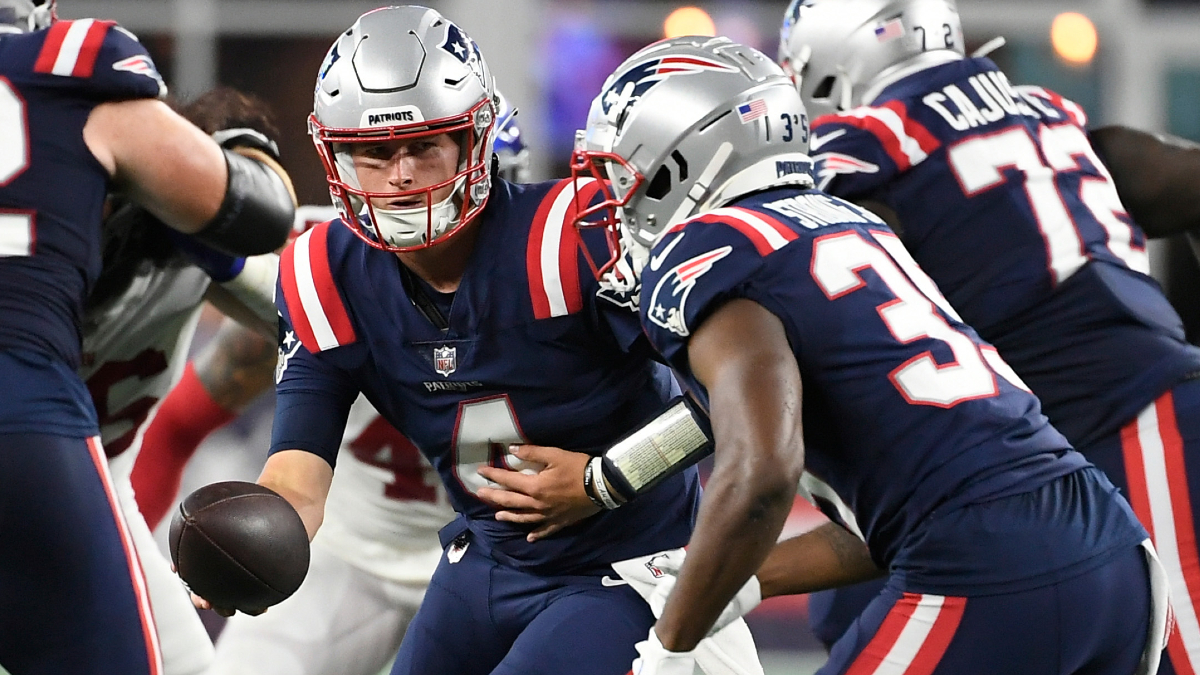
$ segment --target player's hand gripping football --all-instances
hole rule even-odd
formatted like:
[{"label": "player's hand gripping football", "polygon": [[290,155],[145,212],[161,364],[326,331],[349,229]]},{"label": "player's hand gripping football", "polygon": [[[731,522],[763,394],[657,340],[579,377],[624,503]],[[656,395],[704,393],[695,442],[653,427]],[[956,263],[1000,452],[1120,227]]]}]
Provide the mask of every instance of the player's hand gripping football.
[{"label": "player's hand gripping football", "polygon": [[590,455],[549,447],[530,445],[518,445],[510,447],[510,452],[522,461],[546,465],[541,470],[533,474],[485,466],[479,468],[479,475],[497,484],[498,488],[484,487],[477,492],[480,498],[498,508],[496,520],[537,525],[527,538],[529,542],[537,541],[596,513],[600,510],[585,493],[582,479],[586,463],[591,459]]},{"label": "player's hand gripping football", "polygon": [[693,652],[676,652],[668,651],[661,643],[653,627],[649,631],[648,639],[634,645],[640,656],[634,660],[629,675],[693,675],[695,667],[695,660]]}]

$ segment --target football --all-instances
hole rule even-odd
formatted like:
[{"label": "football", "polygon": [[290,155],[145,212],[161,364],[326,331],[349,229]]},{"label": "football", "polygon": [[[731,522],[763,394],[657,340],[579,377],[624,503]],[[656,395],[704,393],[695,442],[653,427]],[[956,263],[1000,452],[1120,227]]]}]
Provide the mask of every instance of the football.
[{"label": "football", "polygon": [[194,593],[207,600],[214,608],[233,609],[249,614],[257,614],[289,597],[300,586],[308,571],[310,554],[308,537],[300,516],[288,502],[272,490],[254,483],[229,481],[211,484],[198,489],[184,499],[172,521],[169,537],[170,553],[178,574]]}]

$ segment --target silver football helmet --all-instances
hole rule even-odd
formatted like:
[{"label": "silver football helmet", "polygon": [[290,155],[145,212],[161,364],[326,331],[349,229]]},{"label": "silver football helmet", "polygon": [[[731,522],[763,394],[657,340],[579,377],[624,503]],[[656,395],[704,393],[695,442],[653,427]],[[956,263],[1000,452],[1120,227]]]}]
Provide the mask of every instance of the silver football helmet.
[{"label": "silver football helmet", "polygon": [[[660,41],[637,52],[615,70],[591,105],[586,130],[578,133],[571,168],[578,194],[595,180],[601,188],[603,201],[583,210],[576,224],[581,228],[602,227],[607,232],[612,258],[602,265],[588,258],[598,277],[630,283],[636,279],[651,247],[666,230],[700,212],[713,209],[742,195],[781,184],[812,186],[811,162],[808,156],[808,120],[801,98],[783,71],[762,52],[726,39],[689,36]],[[615,274],[606,274],[620,260]]]},{"label": "silver football helmet", "polygon": [[31,32],[48,27],[56,18],[56,0],[0,0],[0,32]]},{"label": "silver football helmet", "polygon": [[873,98],[873,84],[890,77],[909,66],[918,67],[964,53],[964,42],[955,0],[791,0],[781,31],[780,63],[796,84],[807,108],[814,118],[858,106]]},{"label": "silver football helmet", "polygon": [[[452,235],[483,210],[490,190],[489,164],[492,156],[496,110],[493,78],[475,42],[459,27],[434,10],[416,6],[378,8],[361,16],[331,47],[318,73],[313,114],[309,118],[310,133],[325,167],[334,204],[341,210],[344,222],[372,247],[397,252],[426,248]],[[372,193],[362,190],[350,154],[350,144],[427,137],[445,133],[455,138],[460,148],[458,171],[452,178],[429,187],[399,193]],[[422,198],[424,206],[402,209],[384,209],[373,206],[370,198],[391,198],[413,196]],[[453,185],[450,197],[434,203],[434,191]]]}]

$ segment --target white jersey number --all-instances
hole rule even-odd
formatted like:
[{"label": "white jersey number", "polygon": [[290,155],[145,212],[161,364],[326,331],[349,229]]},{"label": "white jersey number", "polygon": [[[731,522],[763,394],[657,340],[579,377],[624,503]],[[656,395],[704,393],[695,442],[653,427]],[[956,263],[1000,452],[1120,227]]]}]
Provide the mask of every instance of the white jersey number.
[{"label": "white jersey number", "polygon": [[520,429],[516,414],[507,396],[503,395],[497,397],[460,403],[454,439],[454,454],[455,472],[461,484],[474,495],[480,487],[495,486],[478,474],[478,468],[485,465],[516,470],[532,471],[541,468],[522,461],[508,453],[508,445],[527,443]]},{"label": "white jersey number", "polygon": [[[0,77],[0,187],[5,186],[27,169],[29,164],[29,141],[24,103],[7,79]],[[31,211],[0,211],[0,256],[32,256],[32,246],[34,239],[34,219]]]},{"label": "white jersey number", "polygon": [[1075,224],[1060,192],[1056,174],[1080,171],[1076,157],[1085,157],[1103,174],[1101,178],[1091,177],[1081,180],[1079,199],[1106,231],[1110,253],[1138,272],[1149,273],[1148,258],[1144,249],[1133,245],[1131,227],[1119,219],[1125,212],[1106,169],[1095,153],[1083,130],[1073,124],[1039,128],[1039,140],[1046,162],[1039,153],[1039,146],[1024,127],[1014,127],[996,134],[972,138],[956,145],[948,150],[949,163],[967,196],[973,196],[1004,183],[1003,169],[1013,168],[1024,174],[1024,187],[1046,246],[1049,264],[1056,282],[1062,282],[1084,265],[1088,259]]},{"label": "white jersey number", "polygon": [[998,391],[993,371],[988,366],[978,347],[970,338],[947,323],[936,311],[935,304],[953,317],[958,318],[930,278],[916,265],[898,240],[880,234],[877,239],[897,260],[880,248],[869,244],[857,231],[820,238],[814,243],[812,275],[828,297],[833,300],[863,288],[866,284],[858,272],[870,266],[897,298],[879,305],[877,310],[885,325],[899,342],[908,343],[921,338],[930,338],[942,341],[949,347],[955,358],[954,363],[939,365],[929,351],[922,352],[891,371],[888,377],[909,403],[949,408],[963,401],[997,395]]}]

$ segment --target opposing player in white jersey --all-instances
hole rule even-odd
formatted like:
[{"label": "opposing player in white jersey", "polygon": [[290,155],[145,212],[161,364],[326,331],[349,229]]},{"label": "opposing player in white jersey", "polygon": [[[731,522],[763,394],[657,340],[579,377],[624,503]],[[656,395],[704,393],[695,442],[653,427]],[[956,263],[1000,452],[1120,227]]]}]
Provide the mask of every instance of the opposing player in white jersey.
[{"label": "opposing player in white jersey", "polygon": [[[183,587],[159,549],[135,502],[130,476],[140,444],[139,430],[157,403],[169,391],[182,372],[203,303],[210,299],[221,309],[265,330],[272,317],[270,300],[277,260],[274,253],[251,259],[237,259],[206,250],[173,235],[139,207],[125,203],[105,221],[104,267],[85,309],[81,374],[88,387],[96,408],[113,483],[145,575],[163,655],[164,675],[191,675],[205,672],[213,659],[213,646]],[[195,101],[183,113],[210,133],[227,147],[261,160],[265,157],[286,177],[276,162],[272,142],[260,131],[241,126],[248,123],[237,115],[250,101],[231,90],[216,90]]]},{"label": "opposing player in white jersey", "polygon": [[[259,617],[237,614],[228,621],[217,643],[216,660],[208,675],[374,675],[393,658],[443,551],[436,534],[454,515],[437,474],[413,444],[385,421],[362,395],[350,410],[322,526],[312,543],[311,571],[296,594]],[[148,426],[133,477],[137,498],[153,527],[176,502],[182,469],[203,438],[233,418],[271,384],[276,358],[274,343],[229,320],[186,371]],[[516,111],[501,98],[495,149],[500,176],[515,183],[528,181],[528,154],[513,116]],[[297,233],[339,216],[335,207],[301,206],[297,211]]]}]

